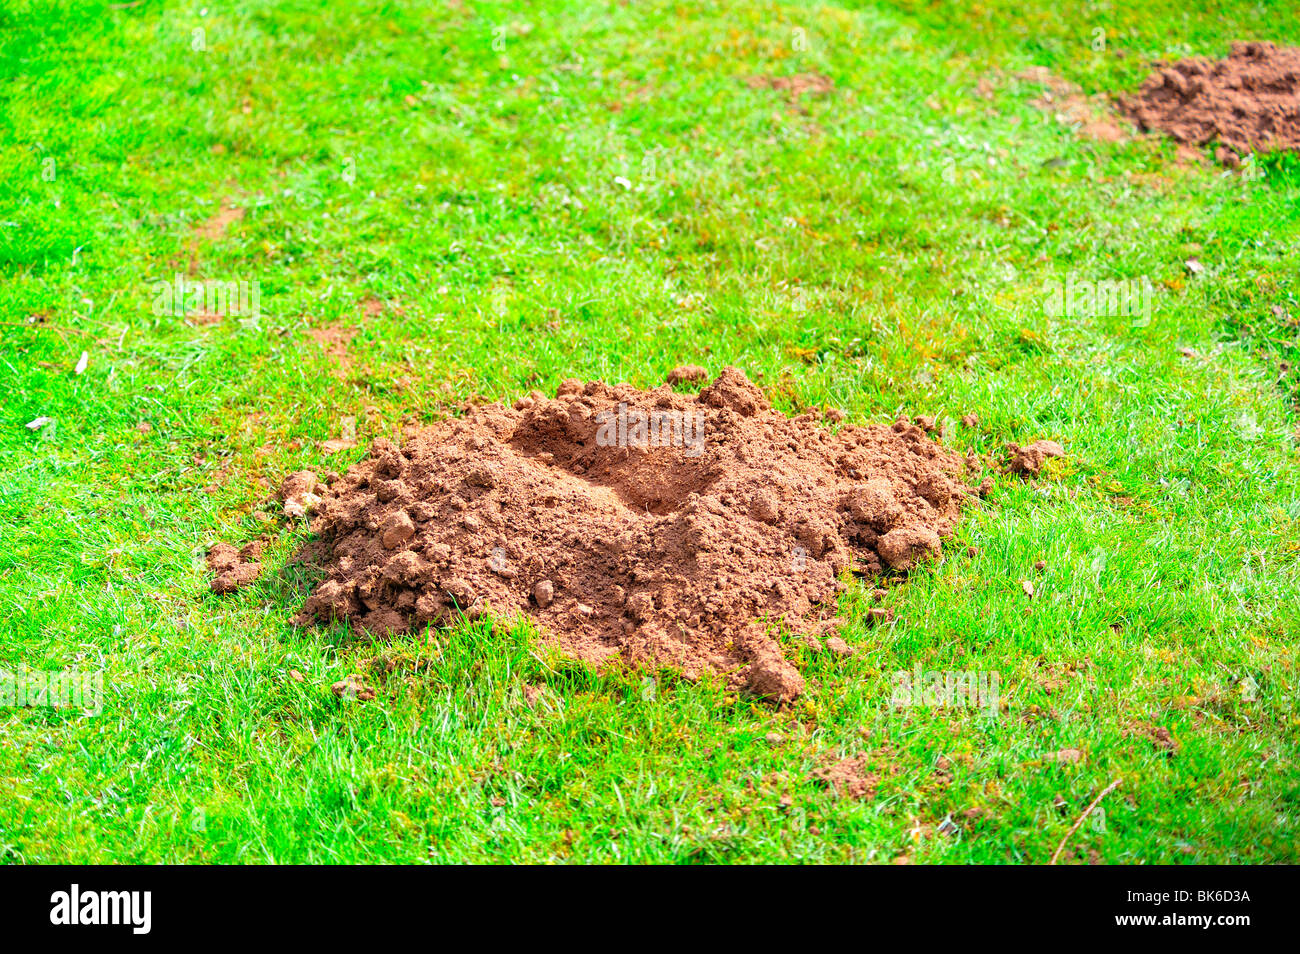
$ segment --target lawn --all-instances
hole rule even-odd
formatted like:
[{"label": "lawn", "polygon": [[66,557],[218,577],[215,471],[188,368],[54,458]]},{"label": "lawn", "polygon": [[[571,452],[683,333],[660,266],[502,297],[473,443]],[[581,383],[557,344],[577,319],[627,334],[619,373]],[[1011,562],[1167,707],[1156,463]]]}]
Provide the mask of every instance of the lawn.
[{"label": "lawn", "polygon": [[[1300,43],[1295,4],[1228,2],[1207,13],[1174,2],[571,3],[258,0],[217,4],[12,0],[0,14],[0,669],[103,674],[102,709],[0,706],[0,857],[8,862],[703,862],[1046,863],[1090,801],[1119,782],[1064,845],[1061,863],[1268,863],[1300,861],[1297,673],[1300,630],[1300,168],[1291,156],[1257,157],[1237,172],[1152,133],[1098,138],[1060,109],[1067,83],[1098,117],[1166,57],[1225,55],[1234,39]],[[850,657],[791,649],[809,688],[785,707],[663,672],[594,671],[559,656],[523,624],[478,622],[381,640],[342,628],[294,628],[312,572],[289,558],[311,535],[272,499],[286,473],[344,471],[374,439],[575,377],[654,386],[681,363],[742,367],[782,411],[838,407],[855,423],[978,415],[947,439],[996,463],[1008,444],[1054,438],[1067,452],[1036,477],[1000,473],[932,564],[883,583],[892,620],[872,626],[866,581],[840,599]],[[996,673],[1000,706],[894,705],[897,672]],[[1136,315],[1052,314],[1043,289],[1067,280],[1143,282],[1151,307]],[[203,554],[216,540],[239,544],[269,534],[262,578],[231,597],[210,594]],[[253,314],[181,314],[158,303],[176,277],[256,286]],[[861,799],[827,784],[817,771],[843,758],[866,759],[872,787]],[[330,686],[356,672],[379,688],[375,700],[338,699]]]}]

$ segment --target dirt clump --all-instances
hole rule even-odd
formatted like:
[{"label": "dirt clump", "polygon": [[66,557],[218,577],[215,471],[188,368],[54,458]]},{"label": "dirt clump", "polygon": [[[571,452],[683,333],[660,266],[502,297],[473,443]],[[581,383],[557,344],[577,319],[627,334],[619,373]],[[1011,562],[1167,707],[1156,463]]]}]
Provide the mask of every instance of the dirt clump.
[{"label": "dirt clump", "polygon": [[221,595],[232,593],[254,581],[260,575],[262,568],[260,561],[263,545],[256,541],[238,549],[227,543],[217,543],[209,550],[206,560],[208,568],[216,574],[210,585],[211,592]]},{"label": "dirt clump", "polygon": [[336,697],[342,699],[349,699],[359,701],[370,701],[375,699],[377,695],[376,689],[365,684],[362,676],[355,674],[350,674],[343,679],[331,685],[331,690]]},{"label": "dirt clump", "polygon": [[1057,441],[1043,439],[1023,447],[1013,444],[1006,444],[1010,457],[1006,472],[1031,476],[1039,475],[1049,458],[1060,458],[1064,456],[1064,449]]},{"label": "dirt clump", "polygon": [[1177,753],[1181,747],[1179,743],[1167,728],[1149,723],[1136,722],[1129,725],[1122,733],[1125,737],[1136,735],[1148,739],[1157,750],[1173,754]]},{"label": "dirt clump", "polygon": [[314,472],[303,470],[291,474],[283,481],[278,495],[286,514],[292,517],[303,517],[320,503],[321,498],[316,491],[325,489]]},{"label": "dirt clump", "polygon": [[1300,149],[1300,47],[1279,47],[1269,42],[1235,43],[1227,59],[1191,58],[1160,66],[1140,87],[1137,94],[1124,100],[1121,107],[1145,129],[1165,131],[1181,143],[1198,146],[1216,141],[1240,154]]},{"label": "dirt clump", "polygon": [[512,405],[469,406],[465,415],[412,433],[401,447],[383,438],[372,443],[369,456],[320,492],[312,525],[318,536],[306,555],[326,573],[298,616],[301,624],[345,619],[369,631],[396,633],[491,612],[496,619],[524,615],[563,650],[588,662],[670,667],[691,679],[711,670],[724,674],[729,684],[777,701],[792,699],[804,684],[774,636],[778,620],[797,636],[816,632],[833,613],[846,570],[865,575],[908,569],[937,554],[972,492],[964,485],[965,461],[904,420],[889,426],[842,426],[832,433],[813,411],[791,418],[774,410],[740,370],[728,367],[696,395],[567,379],[552,399],[535,390]]}]

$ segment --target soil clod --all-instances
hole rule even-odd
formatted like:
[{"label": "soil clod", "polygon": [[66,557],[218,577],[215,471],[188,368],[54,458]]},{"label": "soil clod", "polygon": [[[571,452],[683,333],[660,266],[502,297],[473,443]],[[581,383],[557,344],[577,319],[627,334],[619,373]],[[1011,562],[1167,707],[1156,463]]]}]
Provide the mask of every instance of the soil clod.
[{"label": "soil clod", "polygon": [[210,584],[211,592],[221,595],[232,593],[254,581],[261,573],[260,559],[263,545],[258,541],[239,549],[227,543],[217,543],[207,553],[207,565],[216,575]]},{"label": "soil clod", "polygon": [[1040,440],[1022,448],[1015,444],[1008,444],[1007,449],[1010,455],[1010,460],[1007,468],[1007,472],[1035,476],[1039,475],[1049,458],[1059,458],[1064,456],[1064,450],[1058,442],[1051,440]]}]

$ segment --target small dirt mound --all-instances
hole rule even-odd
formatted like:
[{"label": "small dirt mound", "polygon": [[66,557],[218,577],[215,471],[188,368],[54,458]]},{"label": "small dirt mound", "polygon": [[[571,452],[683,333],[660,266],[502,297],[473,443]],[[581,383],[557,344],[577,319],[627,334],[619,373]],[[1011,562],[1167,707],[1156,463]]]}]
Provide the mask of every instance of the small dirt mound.
[{"label": "small dirt mound", "polygon": [[419,431],[401,447],[383,439],[325,493],[312,526],[319,535],[311,554],[327,574],[303,607],[300,623],[346,618],[371,631],[398,632],[465,616],[525,614],[566,651],[598,665],[613,661],[671,667],[691,678],[711,669],[765,697],[789,700],[803,684],[763,622],[781,619],[798,634],[814,631],[822,616],[833,616],[841,571],[904,570],[937,552],[970,492],[961,480],[967,463],[911,424],[827,429],[814,412],[791,418],[772,410],[761,391],[736,368],[728,368],[696,395],[566,379],[552,400],[536,390],[514,404],[470,407],[464,417]]},{"label": "small dirt mound", "polygon": [[1144,82],[1135,96],[1124,101],[1122,108],[1146,130],[1164,130],[1180,142],[1199,146],[1216,141],[1240,153],[1300,149],[1300,48],[1276,46],[1267,42],[1234,44],[1229,58],[1218,61],[1195,57],[1161,67]]},{"label": "small dirt mound", "polygon": [[217,543],[207,553],[207,565],[216,575],[210,584],[211,591],[220,595],[233,593],[257,579],[262,569],[260,561],[263,545],[259,540],[238,549],[226,543]]}]

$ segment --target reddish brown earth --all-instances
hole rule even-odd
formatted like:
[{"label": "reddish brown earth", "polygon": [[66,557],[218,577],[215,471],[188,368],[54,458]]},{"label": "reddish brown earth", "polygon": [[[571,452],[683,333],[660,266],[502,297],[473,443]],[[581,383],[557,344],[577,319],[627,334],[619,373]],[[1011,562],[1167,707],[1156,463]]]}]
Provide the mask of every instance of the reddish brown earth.
[{"label": "reddish brown earth", "polygon": [[241,207],[234,205],[227,201],[220,204],[216,213],[195,227],[195,237],[206,240],[217,240],[223,238],[232,224],[243,219],[246,211]]},{"label": "reddish brown earth", "polygon": [[1011,455],[1007,468],[1007,472],[1031,476],[1039,475],[1049,458],[1060,458],[1064,456],[1064,450],[1057,441],[1042,439],[1024,447],[1014,444],[1008,444],[1007,449]]},{"label": "reddish brown earth", "polygon": [[[395,632],[451,622],[456,615],[526,616],[565,651],[590,662],[672,667],[691,679],[709,670],[724,673],[731,684],[779,701],[797,696],[804,683],[773,637],[778,619],[796,634],[825,633],[846,569],[871,576],[935,556],[971,492],[964,481],[970,462],[933,441],[922,428],[903,421],[887,426],[827,428],[816,411],[790,418],[771,409],[762,392],[736,368],[728,368],[696,395],[566,379],[552,400],[536,390],[513,405],[470,406],[465,416],[414,433],[402,447],[381,438],[367,457],[326,488],[310,473],[295,474],[285,498],[309,502],[318,538],[306,556],[321,565],[327,577],[311,593],[298,622],[350,621],[370,631]],[[692,367],[671,376],[679,383],[700,377]],[[661,430],[644,427],[654,413]]]},{"label": "reddish brown earth", "polygon": [[1123,102],[1124,111],[1147,130],[1163,130],[1180,142],[1195,145],[1218,142],[1241,154],[1263,151],[1300,149],[1300,47],[1280,47],[1266,43],[1234,43],[1230,57],[1217,61],[1195,57],[1163,66],[1143,83],[1136,95]]},{"label": "reddish brown earth", "polygon": [[260,574],[262,568],[260,562],[263,546],[261,542],[256,541],[238,549],[228,543],[218,543],[211,548],[207,555],[207,566],[216,574],[210,585],[212,592],[223,595],[234,592],[254,581]]},{"label": "reddish brown earth", "polygon": [[1056,76],[1044,67],[1035,66],[1016,74],[1016,78],[1025,82],[1036,83],[1044,87],[1042,95],[1032,101],[1032,105],[1060,122],[1070,126],[1085,138],[1105,142],[1121,142],[1132,133],[1113,117],[1113,108],[1104,94],[1085,95],[1080,86]]},{"label": "reddish brown earth", "polygon": [[746,85],[752,89],[769,89],[787,93],[791,99],[797,99],[806,93],[821,95],[831,92],[834,88],[834,83],[830,78],[818,73],[805,73],[789,76],[753,76],[745,79]]},{"label": "reddish brown earth", "polygon": [[870,770],[870,759],[866,756],[844,758],[821,766],[812,771],[812,778],[831,789],[839,796],[857,799],[873,799],[880,781],[880,776]]}]

